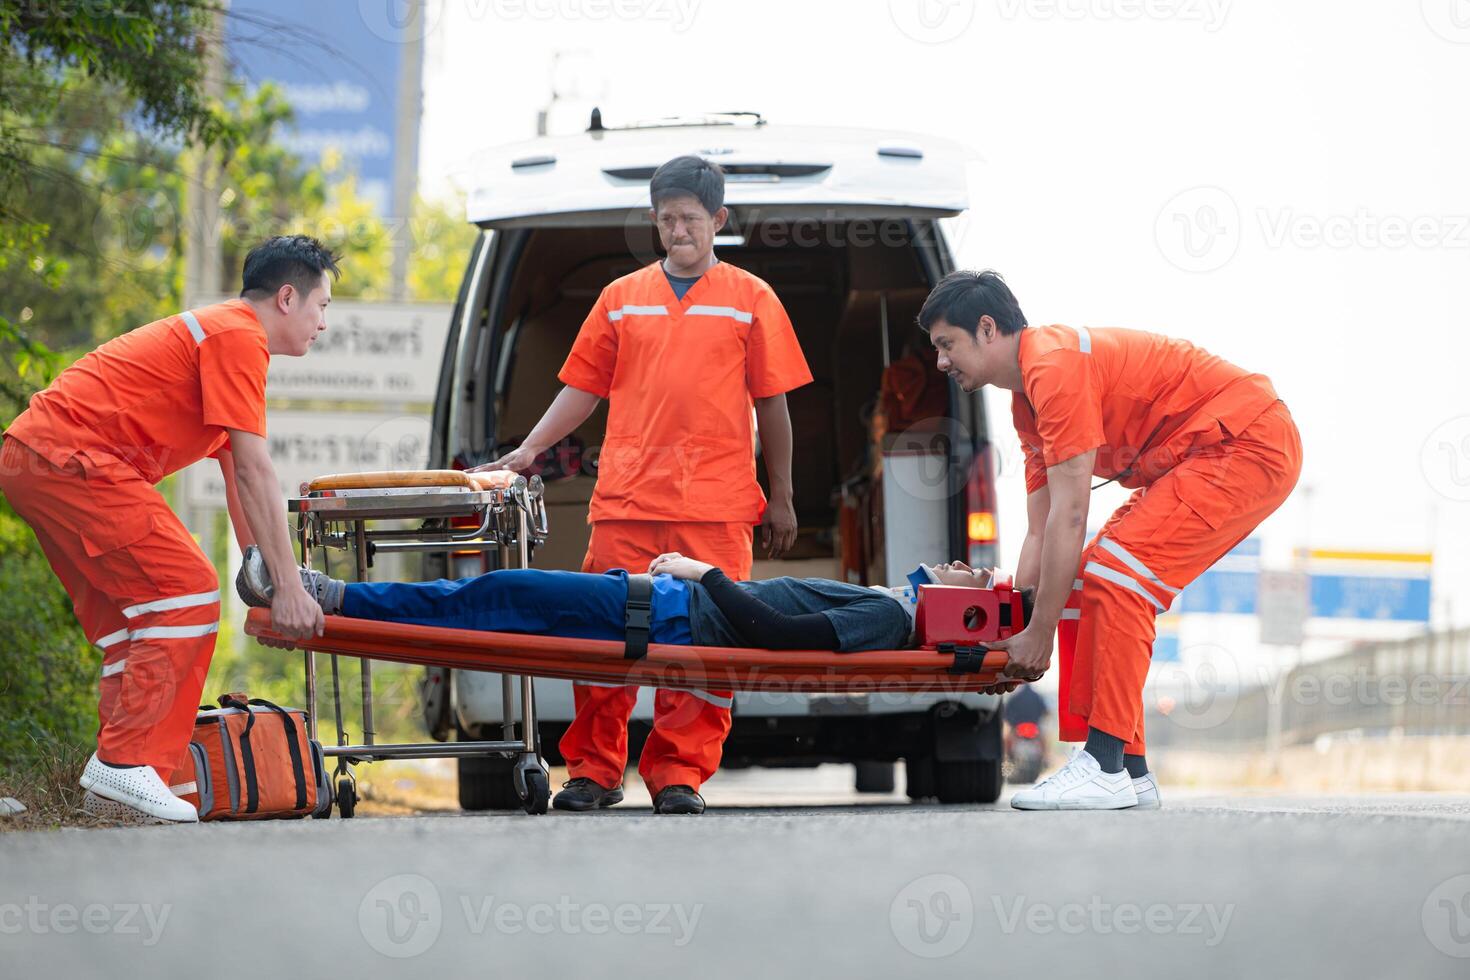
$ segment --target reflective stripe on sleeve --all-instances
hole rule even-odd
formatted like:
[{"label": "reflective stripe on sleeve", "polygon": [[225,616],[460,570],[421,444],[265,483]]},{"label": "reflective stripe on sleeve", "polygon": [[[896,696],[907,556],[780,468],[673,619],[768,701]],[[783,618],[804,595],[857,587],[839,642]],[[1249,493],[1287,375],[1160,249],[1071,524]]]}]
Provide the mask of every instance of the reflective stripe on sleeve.
[{"label": "reflective stripe on sleeve", "polygon": [[1085,327],[1076,327],[1079,339],[1079,352],[1091,355],[1091,343],[1090,334]]},{"label": "reflective stripe on sleeve", "polygon": [[103,664],[101,671],[101,677],[106,678],[117,674],[123,671],[127,662],[126,657],[111,664]]},{"label": "reflective stripe on sleeve", "polygon": [[197,344],[202,342],[205,337],[204,331],[195,314],[191,311],[184,311],[180,315],[188,328],[190,333]]}]

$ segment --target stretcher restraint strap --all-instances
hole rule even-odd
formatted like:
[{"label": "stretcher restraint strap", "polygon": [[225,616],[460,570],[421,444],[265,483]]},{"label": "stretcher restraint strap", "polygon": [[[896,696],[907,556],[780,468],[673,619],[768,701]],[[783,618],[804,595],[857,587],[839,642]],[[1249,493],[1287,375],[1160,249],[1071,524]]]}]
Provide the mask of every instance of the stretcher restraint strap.
[{"label": "stretcher restraint strap", "polygon": [[628,574],[627,579],[628,592],[625,610],[625,659],[638,660],[647,656],[651,624],[652,577],[646,574]]},{"label": "stretcher restraint strap", "polygon": [[[953,654],[955,660],[946,672],[953,674],[977,673],[984,669],[985,656],[990,648],[982,644],[972,645],[949,643],[942,643],[936,647],[940,653]],[[1008,608],[1002,605],[1002,609]]]}]

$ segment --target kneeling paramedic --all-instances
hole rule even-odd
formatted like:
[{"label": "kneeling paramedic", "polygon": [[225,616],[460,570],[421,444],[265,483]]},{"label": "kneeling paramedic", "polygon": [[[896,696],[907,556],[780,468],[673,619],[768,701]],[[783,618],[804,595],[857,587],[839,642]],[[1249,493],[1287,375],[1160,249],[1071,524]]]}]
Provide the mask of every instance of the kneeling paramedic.
[{"label": "kneeling paramedic", "polygon": [[[589,517],[591,532],[583,572],[644,568],[662,552],[696,553],[738,580],[750,577],[753,524],[762,523],[770,557],[780,557],[796,539],[791,476],[792,431],[784,394],[813,380],[790,322],[775,292],[761,279],[715,258],[712,241],[727,219],[723,174],[715,164],[688,155],[664,163],[650,178],[651,216],[668,257],[608,284],[583,324],[558,378],[566,385],[519,449],[485,468],[521,471],[586,420],[604,397],[610,405]],[[660,813],[700,813],[705,807],[698,788],[716,771],[731,722],[732,691],[659,691],[655,693],[653,730],[643,749],[638,768]],[[575,684],[575,717],[559,744],[572,778],[552,802],[560,810],[586,810],[617,803],[628,752],[627,723],[636,702],[637,686]],[[772,490],[769,507],[756,478],[754,416]]]},{"label": "kneeling paramedic", "polygon": [[313,238],[293,236],[269,239],[246,255],[241,298],[163,318],[107,342],[66,369],[5,432],[0,459],[0,489],[31,529],[71,600],[87,639],[102,650],[98,744],[81,777],[90,811],[115,815],[121,806],[163,821],[196,822],[197,810],[170,791],[170,777],[191,736],[218,629],[220,604],[216,571],[153,485],[207,455],[219,460],[232,522],[242,547],[255,543],[278,579],[289,583],[272,600],[273,623],[293,639],[320,635],[324,618],[298,577],[285,519],[285,506],[266,444],[265,386],[271,354],[303,356],[324,328],[336,258]]},{"label": "kneeling paramedic", "polygon": [[[1145,759],[1142,691],[1150,664],[1156,616],[1167,610],[1182,589],[1248,535],[1288,497],[1300,474],[1302,449],[1297,427],[1269,381],[1179,339],[1123,329],[1028,325],[1015,297],[999,274],[961,271],[945,276],[926,300],[918,319],[938,352],[938,366],[968,392],[989,384],[1012,391],[1013,421],[1024,450],[1028,525],[1016,573],[1016,586],[1037,586],[1034,616],[1020,633],[990,645],[1009,651],[1008,676],[1034,681],[1047,670],[1060,621],[1075,620],[1075,651],[1071,665],[1063,645],[1061,711],[1086,719],[1086,746],[1060,771],[1012,798],[1018,809],[1114,809],[1159,806],[1158,788]],[[1083,549],[1092,476],[1135,490]]]}]

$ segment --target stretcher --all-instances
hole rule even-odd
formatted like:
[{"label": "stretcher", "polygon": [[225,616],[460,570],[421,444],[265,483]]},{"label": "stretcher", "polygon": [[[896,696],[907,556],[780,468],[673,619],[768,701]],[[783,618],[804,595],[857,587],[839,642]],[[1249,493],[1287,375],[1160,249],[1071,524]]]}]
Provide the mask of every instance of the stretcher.
[{"label": "stretcher", "polygon": [[[1009,637],[1025,626],[1022,595],[1003,582],[991,589],[920,585],[915,626],[919,645],[910,649],[845,653],[656,644],[624,642],[441,628],[331,616],[305,656],[309,704],[315,705],[315,653],[331,654],[339,745],[323,750],[339,759],[337,786],[339,812],[349,817],[356,792],[349,763],[390,758],[425,758],[507,753],[516,756],[516,787],[527,813],[545,813],[550,781],[538,746],[532,677],[682,689],[809,693],[967,693],[1004,683],[1005,652],[986,648],[985,641]],[[528,567],[533,547],[548,534],[540,481],[506,474],[468,475],[451,470],[422,473],[377,473],[319,478],[305,496],[289,502],[300,517],[303,560],[309,564],[313,546],[350,548],[356,553],[358,578],[365,581],[374,551],[498,549],[501,568]],[[390,746],[373,744],[370,684],[372,660],[503,674],[505,741]],[[347,745],[336,682],[338,655],[360,658],[363,672],[364,744]],[[371,520],[407,517],[461,518],[481,514],[480,528],[454,533],[434,525],[415,531],[370,529]],[[268,608],[249,611],[244,631],[260,639],[285,640],[273,631]],[[513,682],[521,683],[521,739],[513,739]],[[308,724],[315,738],[314,712]]]},{"label": "stretcher", "polygon": [[[319,550],[328,574],[331,550],[352,552],[357,581],[366,581],[376,555],[396,552],[495,553],[499,568],[529,568],[535,547],[545,541],[548,531],[542,480],[504,472],[473,474],[449,470],[342,474],[319,477],[307,485],[303,496],[288,499],[289,510],[296,515],[302,562],[309,568]],[[513,780],[524,809],[531,813],[545,813],[550,797],[549,772],[540,754],[531,676],[512,671],[503,676],[503,739],[444,743],[378,744],[373,730],[372,661],[395,659],[366,652],[333,648],[324,636],[303,652],[310,737],[317,736],[317,653],[329,653],[338,744],[324,745],[323,752],[337,761],[334,783],[335,804],[341,817],[352,817],[357,797],[353,764],[390,759],[451,758],[492,755],[514,758]],[[342,708],[338,654],[361,658],[362,742],[349,745]],[[272,637],[258,628],[262,617],[254,617],[246,626],[251,635]],[[519,716],[515,710],[515,684],[520,684]]]}]

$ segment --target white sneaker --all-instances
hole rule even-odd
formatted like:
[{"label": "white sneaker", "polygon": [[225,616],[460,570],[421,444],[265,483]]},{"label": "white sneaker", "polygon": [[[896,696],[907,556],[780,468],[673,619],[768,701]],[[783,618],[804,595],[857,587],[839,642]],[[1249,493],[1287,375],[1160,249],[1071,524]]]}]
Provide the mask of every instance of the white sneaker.
[{"label": "white sneaker", "polygon": [[1148,772],[1144,776],[1133,778],[1131,782],[1138,801],[1134,809],[1143,810],[1161,809],[1161,800],[1158,785],[1152,772]]},{"label": "white sneaker", "polygon": [[1025,810],[1100,810],[1123,809],[1135,806],[1138,801],[1131,779],[1124,770],[1114,774],[1102,773],[1098,761],[1083,749],[1075,754],[1070,762],[1057,772],[1028,789],[1015,794],[1010,802],[1013,808]]},{"label": "white sneaker", "polygon": [[94,753],[88,761],[80,780],[80,785],[94,795],[128,807],[145,815],[172,822],[198,822],[198,813],[195,807],[174,795],[151,766],[135,766],[121,769],[108,766],[101,762]]},{"label": "white sneaker", "polygon": [[106,819],[128,823],[163,824],[172,822],[148,814],[131,806],[98,795],[89,790],[85,793],[82,803],[82,810],[89,814]]}]

